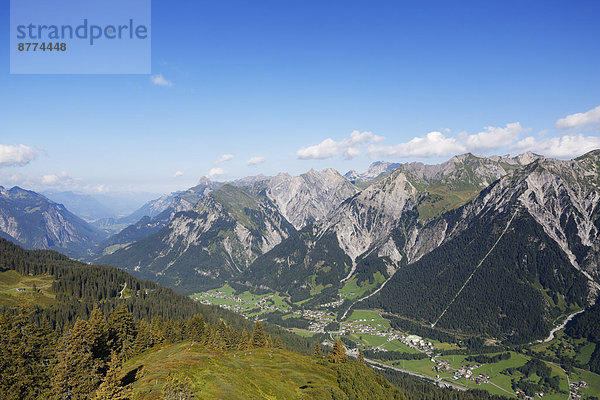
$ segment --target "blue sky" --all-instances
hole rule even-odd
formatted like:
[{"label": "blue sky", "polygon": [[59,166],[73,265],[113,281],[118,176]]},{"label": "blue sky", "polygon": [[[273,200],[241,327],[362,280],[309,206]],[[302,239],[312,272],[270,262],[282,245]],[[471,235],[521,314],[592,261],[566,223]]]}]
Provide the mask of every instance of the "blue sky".
[{"label": "blue sky", "polygon": [[[225,180],[256,174],[301,173],[309,169],[332,167],[343,173],[350,169],[363,170],[374,160],[438,162],[465,151],[481,154],[515,154],[528,150],[565,159],[600,146],[600,30],[598,1],[476,1],[472,2],[336,1],[208,1],[152,0],[152,75],[9,75],[9,30],[0,29],[0,186],[18,185],[37,190],[52,188],[96,192],[128,191],[162,193],[187,188],[212,171],[212,179]],[[9,15],[8,0],[0,3],[0,17],[8,27]]]}]

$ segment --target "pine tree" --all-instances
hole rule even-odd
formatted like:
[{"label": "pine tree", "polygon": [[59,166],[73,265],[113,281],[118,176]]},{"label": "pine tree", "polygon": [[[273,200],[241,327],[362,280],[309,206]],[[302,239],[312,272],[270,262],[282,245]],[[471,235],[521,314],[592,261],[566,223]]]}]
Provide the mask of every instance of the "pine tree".
[{"label": "pine tree", "polygon": [[18,315],[13,315],[9,312],[0,313],[0,398],[8,400],[43,398],[49,387],[51,368],[50,364],[55,355],[55,336],[46,323],[40,327],[30,321],[32,314],[31,310],[21,308]]},{"label": "pine tree", "polygon": [[338,338],[335,342],[334,346],[332,350],[329,354],[329,361],[333,363],[342,363],[346,361],[347,357],[345,349],[342,343],[340,338]]},{"label": "pine tree", "polygon": [[173,337],[174,323],[172,320],[168,319],[163,322],[163,334],[165,338],[165,341],[169,343],[173,343],[174,342]]},{"label": "pine tree", "polygon": [[268,348],[272,348],[273,342],[273,341],[270,335],[266,335],[266,340],[265,347]]},{"label": "pine tree", "polygon": [[163,329],[164,322],[162,317],[158,316],[153,318],[150,326],[150,330],[152,338],[152,346],[157,345],[162,343],[165,341],[164,328]]},{"label": "pine tree", "polygon": [[54,368],[54,373],[52,379],[52,391],[56,399],[74,399],[85,398],[96,390],[101,381],[101,363],[93,357],[92,349],[93,347],[94,337],[87,321],[78,318],[72,330],[65,333],[61,339],[57,356],[57,362]]},{"label": "pine tree", "polygon": [[124,303],[113,310],[113,311],[110,315],[108,323],[109,329],[109,342],[111,346],[111,349],[115,350],[119,355],[125,359],[129,358],[133,352],[133,344],[135,340],[136,332],[134,320],[125,303]]},{"label": "pine tree", "polygon": [[255,348],[260,348],[265,347],[267,343],[267,339],[261,321],[257,321],[255,324],[251,340],[251,346]]},{"label": "pine tree", "polygon": [[246,350],[250,348],[248,332],[244,329],[241,334],[240,339],[239,338],[237,349],[240,350]]},{"label": "pine tree", "polygon": [[103,381],[96,392],[95,400],[130,400],[132,397],[132,387],[121,387],[121,363],[117,354],[113,350],[111,357],[107,374]]},{"label": "pine tree", "polygon": [[205,325],[204,331],[204,335],[201,344],[207,347],[210,347],[210,343],[212,339],[212,331],[213,329],[211,324],[207,323]]},{"label": "pine tree", "polygon": [[358,362],[364,364],[365,364],[365,361],[363,351],[362,349],[359,349],[359,353],[357,359]]},{"label": "pine tree", "polygon": [[313,352],[313,358],[320,360],[323,358],[320,344],[318,340],[315,343],[314,349]]},{"label": "pine tree", "polygon": [[[102,363],[106,363],[109,361],[110,351],[108,344],[109,330],[104,314],[99,308],[95,307],[92,312],[88,321],[90,331],[92,338],[92,351],[93,357]],[[105,367],[101,364],[101,368]]]},{"label": "pine tree", "polygon": [[278,336],[277,335],[273,343],[273,347],[279,349],[283,349],[283,343],[280,337]]},{"label": "pine tree", "polygon": [[150,325],[145,319],[141,319],[138,323],[137,328],[137,333],[136,338],[133,345],[133,354],[140,354],[149,348],[152,347],[153,339]]},{"label": "pine tree", "polygon": [[188,378],[183,376],[170,373],[167,378],[167,381],[163,387],[162,392],[162,400],[187,400],[193,398],[193,388],[191,380]]},{"label": "pine tree", "polygon": [[229,331],[226,325],[222,319],[217,324],[215,331],[214,346],[215,350],[218,350],[222,351],[226,350],[229,346],[230,339],[229,336]]},{"label": "pine tree", "polygon": [[204,334],[205,328],[204,318],[200,315],[196,314],[189,320],[187,327],[187,333],[188,337],[192,342],[193,345],[196,342],[201,342]]},{"label": "pine tree", "polygon": [[241,337],[241,331],[238,330],[230,326],[228,326],[228,333],[229,339],[228,346],[228,350],[236,350],[238,347]]}]

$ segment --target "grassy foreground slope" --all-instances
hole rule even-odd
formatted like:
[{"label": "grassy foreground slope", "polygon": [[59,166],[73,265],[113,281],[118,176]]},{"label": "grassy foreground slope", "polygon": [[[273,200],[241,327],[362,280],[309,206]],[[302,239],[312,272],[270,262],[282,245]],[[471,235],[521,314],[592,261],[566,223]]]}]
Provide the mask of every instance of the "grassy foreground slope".
[{"label": "grassy foreground slope", "polygon": [[357,399],[405,399],[404,395],[380,376],[367,367],[357,362],[349,361],[343,364],[331,364],[281,349],[252,349],[221,353],[210,351],[201,345],[186,342],[177,344],[160,346],[131,359],[123,366],[123,375],[127,377],[137,376],[133,385],[134,398],[153,399],[161,399],[163,387],[170,373],[180,375],[190,379],[195,397],[202,399]]}]

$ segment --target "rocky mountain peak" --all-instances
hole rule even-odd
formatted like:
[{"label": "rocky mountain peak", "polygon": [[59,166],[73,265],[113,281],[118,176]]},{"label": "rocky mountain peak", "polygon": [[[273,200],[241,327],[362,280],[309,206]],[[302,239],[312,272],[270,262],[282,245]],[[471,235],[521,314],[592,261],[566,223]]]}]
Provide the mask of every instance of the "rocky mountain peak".
[{"label": "rocky mountain peak", "polygon": [[521,166],[522,165],[527,165],[539,159],[544,158],[541,156],[536,154],[531,152],[532,151],[528,151],[515,157]]},{"label": "rocky mountain peak", "polygon": [[202,176],[199,180],[197,184],[198,185],[210,185],[212,181],[206,176]]},{"label": "rocky mountain peak", "polygon": [[410,182],[402,170],[397,170],[389,176],[382,180],[371,185],[353,197],[344,202],[335,210],[327,221],[321,227],[322,232],[330,231],[336,234],[340,246],[353,260],[375,244],[384,241],[395,226],[397,221],[408,207],[414,206],[418,193],[417,189]]},{"label": "rocky mountain peak", "polygon": [[354,170],[349,171],[343,176],[350,181],[356,181],[360,180],[365,181],[369,181],[378,177],[382,174],[390,173],[402,165],[401,163],[396,163],[381,161],[376,161],[369,166],[368,170],[363,173],[359,173]]},{"label": "rocky mountain peak", "polygon": [[264,183],[264,190],[267,196],[279,209],[282,214],[296,229],[300,229],[311,223],[324,219],[336,206],[349,197],[355,194],[358,190],[334,169],[330,168],[319,171],[313,169],[299,176],[292,176],[288,174],[280,174]]}]

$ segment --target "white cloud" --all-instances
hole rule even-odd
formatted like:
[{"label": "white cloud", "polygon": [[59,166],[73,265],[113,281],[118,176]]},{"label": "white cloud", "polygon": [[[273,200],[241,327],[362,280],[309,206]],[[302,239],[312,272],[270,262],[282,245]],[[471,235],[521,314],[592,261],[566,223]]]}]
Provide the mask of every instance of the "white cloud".
[{"label": "white cloud", "polygon": [[106,193],[110,191],[109,187],[107,185],[103,184],[99,184],[95,186],[94,190],[98,193]]},{"label": "white cloud", "polygon": [[227,172],[223,169],[219,167],[215,168],[212,168],[207,175],[208,178],[210,178],[223,175]]},{"label": "white cloud", "polygon": [[216,164],[220,164],[227,161],[232,160],[234,157],[234,155],[230,154],[224,154],[218,158],[215,162]]},{"label": "white cloud", "polygon": [[53,185],[59,182],[60,180],[59,176],[54,174],[48,174],[50,175],[46,175],[42,176],[41,181],[42,184],[47,185]]},{"label": "white cloud", "polygon": [[424,157],[441,156],[462,153],[466,151],[465,145],[459,142],[457,138],[449,137],[440,132],[434,131],[422,137],[416,137],[408,142],[390,146],[378,146],[372,145],[369,149],[369,153],[372,157],[389,156],[400,158],[411,157]]},{"label": "white cloud", "polygon": [[297,158],[302,159],[324,159],[333,157],[342,154],[345,158],[349,159],[353,158],[361,154],[361,146],[372,143],[376,143],[385,139],[383,137],[375,135],[371,132],[361,132],[354,130],[349,137],[339,142],[337,142],[330,138],[326,139],[319,144],[307,147],[304,147],[297,151]]},{"label": "white cloud", "polygon": [[265,157],[256,156],[258,157],[253,157],[247,160],[247,165],[252,166],[250,165],[255,165],[263,163],[267,160],[266,159]]},{"label": "white cloud", "polygon": [[173,83],[165,78],[162,74],[157,74],[159,75],[154,75],[150,77],[151,82],[155,85],[162,86],[170,87],[173,86]]},{"label": "white cloud", "polygon": [[464,132],[452,137],[446,129],[444,133],[435,131],[419,137],[415,137],[410,141],[393,145],[384,146],[380,145],[370,145],[368,152],[371,157],[392,157],[401,158],[416,157],[420,158],[433,157],[439,157],[453,155],[468,152],[492,151],[508,147],[517,141],[525,130],[519,122],[507,124],[505,127],[495,127],[489,126],[484,128],[484,130],[475,134],[469,134]]},{"label": "white cloud", "polygon": [[58,186],[65,187],[70,186],[75,184],[77,180],[71,177],[65,170],[57,174],[48,174],[44,175],[39,179],[39,183],[43,185],[56,187]]},{"label": "white cloud", "polygon": [[600,137],[596,136],[585,136],[580,134],[576,135],[567,135],[550,138],[537,139],[531,136],[524,139],[514,144],[511,148],[519,152],[530,151],[549,157],[568,159],[576,157],[596,149],[600,149]]},{"label": "white cloud", "polygon": [[491,150],[504,147],[513,143],[518,140],[521,134],[524,130],[519,122],[507,124],[504,128],[498,127],[493,127],[489,126],[484,128],[485,130],[476,134],[466,136],[465,147],[472,151],[483,150]]},{"label": "white cloud", "polygon": [[395,157],[399,158],[414,157],[435,157],[452,155],[469,151],[482,151],[498,149],[509,145],[515,142],[525,130],[518,122],[508,124],[504,127],[486,127],[483,131],[471,135],[464,133],[457,136],[450,135],[448,130],[444,130],[444,133],[435,131],[419,137],[415,137],[410,141],[393,145],[378,145],[377,143],[385,139],[370,132],[362,132],[354,131],[347,139],[337,142],[329,138],[319,144],[300,149],[297,153],[297,157],[301,159],[323,159],[341,155],[348,159],[361,155],[363,146],[369,145],[368,152],[371,157]]},{"label": "white cloud", "polygon": [[185,174],[181,171],[178,171],[174,173],[173,178],[177,178],[182,176]]},{"label": "white cloud", "polygon": [[563,118],[558,120],[554,126],[558,129],[570,129],[580,127],[591,124],[600,123],[600,106],[583,113],[577,113],[569,115]]},{"label": "white cloud", "polygon": [[0,167],[5,166],[22,166],[27,164],[35,159],[36,155],[35,151],[30,147],[21,144],[17,146],[7,145],[0,144]]},{"label": "white cloud", "polygon": [[0,172],[0,182],[7,184],[16,185],[26,189],[34,190],[39,192],[50,189],[54,190],[63,191],[67,190],[88,193],[104,193],[114,190],[111,186],[105,184],[93,183],[90,182],[86,183],[80,178],[72,176],[65,171],[40,175],[17,173],[8,173],[8,170],[2,169]]}]

